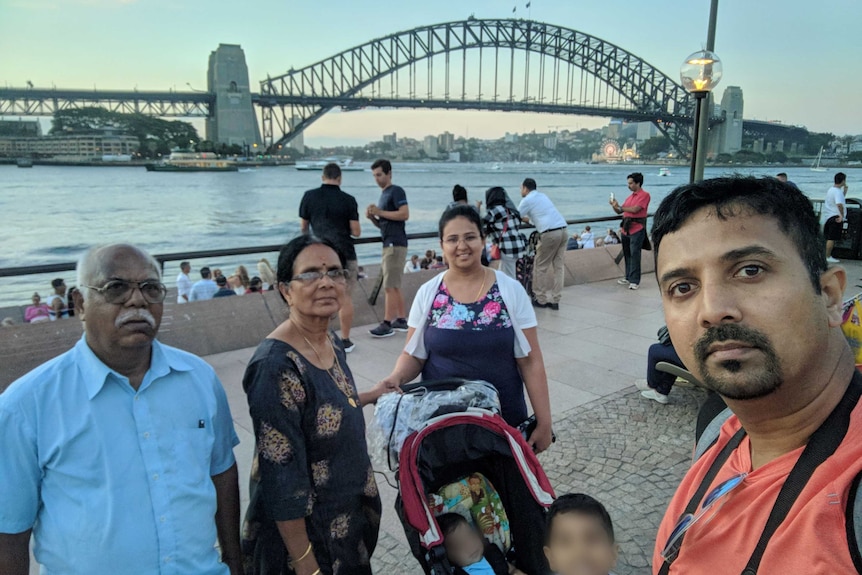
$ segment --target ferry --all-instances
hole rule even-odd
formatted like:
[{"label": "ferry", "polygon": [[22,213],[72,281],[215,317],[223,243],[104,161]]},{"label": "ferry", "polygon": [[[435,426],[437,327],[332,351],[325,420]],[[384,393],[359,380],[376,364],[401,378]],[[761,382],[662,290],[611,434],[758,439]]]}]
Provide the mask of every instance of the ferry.
[{"label": "ferry", "polygon": [[219,158],[216,154],[205,152],[198,153],[192,152],[173,152],[168,158],[158,162],[148,163],[145,166],[147,171],[162,172],[235,172],[239,170],[236,162]]},{"label": "ferry", "polygon": [[670,169],[666,167],[660,167],[658,172],[658,176],[664,177],[668,177],[672,175]]},{"label": "ferry", "polygon": [[33,160],[30,158],[19,158],[16,162],[17,167],[22,168],[32,168],[33,166]]},{"label": "ferry", "polygon": [[335,163],[340,167],[342,172],[349,171],[359,172],[365,170],[365,167],[354,165],[352,159],[347,159],[341,160],[337,158],[326,158],[326,159],[309,163],[295,165],[295,169],[299,171],[321,171],[328,163]]}]

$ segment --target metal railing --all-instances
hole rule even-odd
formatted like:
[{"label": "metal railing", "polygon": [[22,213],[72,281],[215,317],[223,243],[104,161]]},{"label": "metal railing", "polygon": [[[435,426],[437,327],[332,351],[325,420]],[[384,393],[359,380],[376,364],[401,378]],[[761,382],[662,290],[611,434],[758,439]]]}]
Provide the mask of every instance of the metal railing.
[{"label": "metal railing", "polygon": [[[273,252],[278,252],[284,244],[277,244],[273,245],[251,246],[244,247],[165,253],[152,256],[160,263],[163,272],[166,262],[244,255]],[[0,277],[16,277],[49,273],[74,271],[78,262],[62,262],[60,263],[0,268]],[[567,220],[567,225],[589,224],[616,221],[622,220],[622,216],[613,216],[575,219]],[[434,239],[438,237],[438,231],[407,234],[408,240]],[[381,237],[364,237],[354,239],[354,244],[359,245],[377,243],[381,242]],[[534,228],[529,224],[523,224],[522,228]],[[648,218],[653,216],[649,213]]]}]

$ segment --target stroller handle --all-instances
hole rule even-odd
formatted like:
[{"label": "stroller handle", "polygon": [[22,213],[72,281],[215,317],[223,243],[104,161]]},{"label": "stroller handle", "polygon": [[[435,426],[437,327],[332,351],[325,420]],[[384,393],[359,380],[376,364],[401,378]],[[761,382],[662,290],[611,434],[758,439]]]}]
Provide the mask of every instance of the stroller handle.
[{"label": "stroller handle", "polygon": [[447,379],[429,380],[421,381],[402,385],[400,388],[403,394],[409,394],[418,393],[426,391],[451,391],[457,389],[471,380],[460,378],[445,378]]}]

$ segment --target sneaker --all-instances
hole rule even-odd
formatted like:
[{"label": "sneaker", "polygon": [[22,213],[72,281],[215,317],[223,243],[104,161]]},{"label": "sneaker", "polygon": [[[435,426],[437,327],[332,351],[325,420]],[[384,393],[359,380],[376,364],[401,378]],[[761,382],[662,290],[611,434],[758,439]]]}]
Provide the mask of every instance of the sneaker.
[{"label": "sneaker", "polygon": [[355,342],[354,344],[349,338],[347,339],[343,339],[342,342],[345,353],[350,353],[354,350],[355,346]]},{"label": "sneaker", "polygon": [[620,285],[629,285],[630,282],[626,279],[624,278],[620,278],[622,279],[618,279],[617,282]]},{"label": "sneaker", "polygon": [[645,379],[637,379],[634,383],[637,389],[641,391],[646,391],[651,389],[648,384],[647,380]]},{"label": "sneaker", "polygon": [[639,285],[637,284],[630,284],[629,287],[630,290],[637,290],[639,289]]},{"label": "sneaker", "polygon": [[397,318],[391,323],[391,327],[394,331],[403,332],[408,332],[408,326],[407,322],[405,318]]},{"label": "sneaker", "polygon": [[559,304],[557,303],[550,303],[546,304],[546,307],[552,310],[557,311],[559,310]]},{"label": "sneaker", "polygon": [[372,336],[380,338],[393,336],[395,333],[390,323],[386,321],[382,321],[378,327],[373,329],[369,330],[369,332]]},{"label": "sneaker", "polygon": [[833,257],[829,257],[825,260],[829,263],[840,263],[840,260],[836,259]]},{"label": "sneaker", "polygon": [[641,395],[645,398],[653,400],[661,404],[668,404],[668,396],[660,393],[653,389],[649,389],[644,391],[641,391]]}]

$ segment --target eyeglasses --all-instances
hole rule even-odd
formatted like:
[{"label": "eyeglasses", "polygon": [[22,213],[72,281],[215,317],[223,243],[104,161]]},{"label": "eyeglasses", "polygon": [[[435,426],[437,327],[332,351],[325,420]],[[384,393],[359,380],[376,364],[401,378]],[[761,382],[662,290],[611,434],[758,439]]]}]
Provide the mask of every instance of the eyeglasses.
[{"label": "eyeglasses", "polygon": [[316,271],[312,271],[301,273],[293,277],[288,281],[300,281],[301,283],[308,284],[314,283],[326,277],[336,283],[345,283],[349,277],[350,273],[349,270],[343,269],[332,269],[325,272]]},{"label": "eyeglasses", "polygon": [[85,287],[98,292],[102,295],[107,303],[116,304],[120,304],[124,303],[130,299],[135,289],[139,289],[142,295],[147,302],[151,304],[156,304],[161,303],[165,300],[167,289],[165,285],[160,282],[152,280],[146,280],[139,282],[135,282],[118,279],[108,281],[108,282],[101,287],[86,285]]},{"label": "eyeglasses", "polygon": [[451,236],[444,238],[443,243],[453,247],[457,247],[460,243],[462,241],[468,244],[477,242],[481,240],[481,236],[477,234],[468,234],[462,237],[456,236]]},{"label": "eyeglasses", "polygon": [[[705,496],[696,514],[689,513],[680,518],[673,530],[660,556],[669,564],[676,559],[682,544],[683,535],[712,509],[713,513],[707,519],[705,523],[710,521],[726,500],[727,496],[742,483],[748,473],[741,473],[726,480],[717,486]],[[721,500],[722,505],[715,506]]]}]

